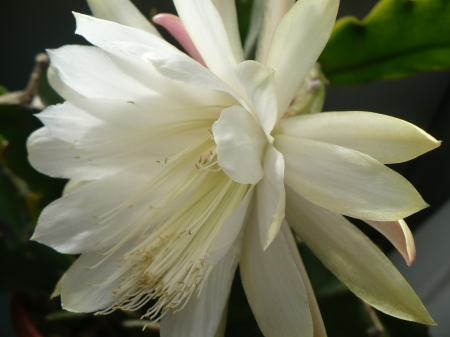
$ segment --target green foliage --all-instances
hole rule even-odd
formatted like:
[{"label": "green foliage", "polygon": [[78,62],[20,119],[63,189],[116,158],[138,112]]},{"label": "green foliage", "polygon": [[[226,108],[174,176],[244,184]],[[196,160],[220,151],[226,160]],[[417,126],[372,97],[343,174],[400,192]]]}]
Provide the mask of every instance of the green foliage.
[{"label": "green foliage", "polygon": [[[47,247],[29,240],[36,224],[37,218],[43,206],[60,195],[63,181],[49,178],[35,171],[27,161],[26,141],[30,133],[41,126],[31,110],[15,105],[0,105],[0,267],[6,272],[0,273],[0,291],[11,291],[36,292],[51,291],[58,279],[72,262],[72,258],[62,255]],[[8,92],[0,86],[0,95]]]},{"label": "green foliage", "polygon": [[327,77],[333,85],[339,85],[356,84],[373,80],[402,78],[423,71],[450,69],[450,0],[381,0],[368,16],[361,21],[353,17],[345,17],[339,20],[327,45],[319,60]]}]

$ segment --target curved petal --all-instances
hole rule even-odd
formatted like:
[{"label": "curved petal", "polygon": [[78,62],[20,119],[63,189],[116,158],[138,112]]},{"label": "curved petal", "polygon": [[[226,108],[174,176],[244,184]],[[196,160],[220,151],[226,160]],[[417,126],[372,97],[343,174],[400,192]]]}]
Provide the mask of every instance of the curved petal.
[{"label": "curved petal", "polygon": [[[48,128],[44,127],[34,132],[29,138],[27,144],[30,162],[37,170],[53,177],[84,180],[93,180],[112,175],[125,169],[134,168],[135,174],[148,175],[145,171],[151,169],[159,171],[160,162],[179,153],[206,135],[209,124],[201,123],[192,129],[192,125],[180,125],[174,124],[166,128],[158,127],[154,130],[143,129],[119,133],[100,133],[100,131],[114,130],[114,126],[104,123],[102,127],[89,129],[86,138],[70,142],[59,139],[53,136]],[[68,137],[74,134],[67,130]]]},{"label": "curved petal", "polygon": [[60,77],[60,76],[59,72],[57,68],[51,64],[50,65],[47,72],[47,77],[49,82],[51,86],[63,99],[67,100],[81,98],[84,97],[64,83]]},{"label": "curved petal", "polygon": [[[116,261],[134,247],[124,245],[114,253],[105,258],[105,257],[95,252],[82,254],[68,270],[62,282],[61,291],[61,301],[63,309],[74,312],[92,312],[107,308],[116,301],[116,297],[111,292],[115,290],[124,281],[120,279],[130,270],[127,268],[119,267],[121,263]],[[90,268],[98,264],[97,268]]]},{"label": "curved petal", "polygon": [[290,10],[295,3],[295,0],[265,0],[264,8],[262,25],[260,28],[260,35],[257,48],[256,59],[258,62],[265,63],[267,59],[271,43],[276,30],[279,23],[287,12]]},{"label": "curved petal", "polygon": [[315,63],[326,44],[332,31],[335,21],[339,4],[339,0],[299,0],[283,18],[276,29],[269,51],[266,64],[271,67],[277,69],[275,76],[277,87],[277,95],[279,111],[286,111],[290,104],[298,88],[308,73]]},{"label": "curved petal", "polygon": [[101,99],[77,99],[55,106],[51,106],[42,112],[36,115],[50,130],[52,136],[71,143],[88,142],[92,143],[115,138],[116,142],[127,133],[137,132],[142,134],[144,129],[158,132],[155,127],[166,128],[170,125],[193,124],[204,120],[204,127],[210,127],[214,121],[220,117],[220,109],[214,107],[176,109],[164,108],[145,109],[144,106],[152,106],[153,100],[129,102],[119,99]]},{"label": "curved petal", "polygon": [[120,69],[107,53],[98,48],[87,46],[74,46],[68,45],[55,50],[48,51],[52,64],[58,71],[59,76],[63,83],[74,91],[85,97],[91,97],[95,98],[106,97],[123,98],[125,101],[153,95],[156,93],[148,87],[137,81],[132,72],[124,69]]},{"label": "curved petal", "polygon": [[161,337],[181,336],[188,337],[214,337],[221,323],[228,300],[231,287],[240,256],[242,240],[242,235],[236,239],[232,247],[214,268],[205,283],[198,297],[194,294],[184,308],[180,310],[171,310],[162,318],[161,325]]},{"label": "curved petal", "polygon": [[382,252],[359,230],[342,216],[331,212],[308,201],[288,188],[287,192],[287,219],[289,223],[322,262],[329,269],[360,298],[374,307],[392,316],[433,326],[434,322],[415,293],[406,281]]},{"label": "curved petal", "polygon": [[156,29],[149,21],[134,5],[130,0],[87,0],[89,6],[93,14],[98,18],[116,22],[120,24],[144,30],[156,35],[160,36]]},{"label": "curved petal", "polygon": [[405,121],[392,117],[375,113],[354,111],[345,112],[331,112],[298,116],[281,120],[278,132],[289,136],[305,138],[334,144],[352,149],[366,154],[385,164],[398,163],[410,160],[436,148],[440,145],[438,141],[421,129]]},{"label": "curved petal", "polygon": [[206,66],[203,59],[186,30],[184,26],[179,17],[171,14],[159,14],[152,18],[155,23],[164,27],[181,45],[191,57],[202,65]]},{"label": "curved petal", "polygon": [[214,5],[211,0],[174,0],[177,11],[185,27],[200,53],[209,69],[226,83],[232,87],[236,87],[237,81],[234,74],[234,69],[238,63],[243,62],[243,57],[237,60],[234,54],[232,46],[235,42],[231,42],[228,35],[220,14]]},{"label": "curved petal", "polygon": [[277,120],[277,105],[274,76],[274,70],[254,61],[245,61],[237,66],[236,71],[236,75],[244,90],[251,101],[256,111],[256,113],[263,129],[267,136],[271,137],[270,134],[274,127]]},{"label": "curved petal", "polygon": [[[180,83],[192,85],[192,89],[203,88],[213,89],[207,94],[211,96],[217,95],[217,91],[230,94],[228,100],[221,96],[216,100],[216,105],[230,106],[238,102],[247,107],[247,102],[240,97],[239,93],[216,76],[211,71],[181,52],[169,52],[159,49],[137,44],[125,43],[111,43],[117,48],[131,55],[137,56],[146,61],[150,61],[157,72],[166,78],[174,81]],[[231,98],[235,97],[236,101]]]},{"label": "curved petal", "polygon": [[220,231],[214,242],[209,250],[208,254],[205,258],[206,262],[212,265],[216,265],[227,253],[237,238],[242,229],[242,227],[248,216],[250,202],[252,199],[254,190],[254,186],[251,186],[242,201],[224,222]]},{"label": "curved petal", "polygon": [[405,260],[407,265],[410,266],[414,263],[416,256],[416,249],[413,236],[409,228],[404,220],[385,222],[369,221],[364,221],[370,225],[386,237],[394,246],[398,250]]},{"label": "curved petal", "polygon": [[266,137],[260,127],[251,115],[245,109],[235,106],[222,111],[220,119],[213,124],[212,130],[217,147],[217,152],[218,164],[227,175],[236,182],[243,184],[255,184],[262,178],[264,173],[262,163],[264,151],[267,145]]},{"label": "curved petal", "polygon": [[62,253],[71,254],[76,254],[103,249],[119,242],[136,229],[145,225],[145,228],[150,229],[152,225],[171,210],[173,210],[173,205],[163,205],[168,209],[155,215],[153,210],[161,201],[161,196],[168,195],[172,188],[176,190],[177,184],[182,184],[184,175],[175,176],[164,186],[156,189],[150,194],[145,191],[151,189],[146,186],[157,173],[153,173],[145,180],[140,177],[133,177],[121,175],[90,182],[80,182],[78,186],[69,187],[69,193],[53,202],[43,210],[39,218],[38,224],[34,233],[32,239],[47,245]]},{"label": "curved petal", "polygon": [[260,231],[261,246],[265,251],[276,237],[278,233],[285,215],[285,200],[284,173],[285,165],[283,155],[274,148],[273,146],[269,145],[264,156],[264,175],[257,187],[257,213]]},{"label": "curved petal", "polygon": [[265,336],[270,337],[282,336],[287,337],[295,337],[300,336],[313,337],[313,324],[309,308],[308,296],[301,276],[281,231],[265,252],[261,247],[259,237],[260,237],[256,214],[249,218],[249,222],[245,228],[240,270],[243,286],[251,308],[260,328]]},{"label": "curved petal", "polygon": [[401,219],[422,209],[428,207],[419,194],[407,180],[397,173],[370,157],[362,153],[335,145],[306,139],[277,135],[275,139],[275,146],[284,155],[286,163],[285,183],[310,201],[334,212],[361,219],[370,219],[376,221],[391,221]]},{"label": "curved petal", "polygon": [[281,229],[289,249],[304,283],[308,297],[309,306],[312,318],[313,324],[314,337],[327,337],[327,335],[321,313],[310,281],[306,270],[298,250],[298,248],[292,232],[286,220],[284,220]]}]

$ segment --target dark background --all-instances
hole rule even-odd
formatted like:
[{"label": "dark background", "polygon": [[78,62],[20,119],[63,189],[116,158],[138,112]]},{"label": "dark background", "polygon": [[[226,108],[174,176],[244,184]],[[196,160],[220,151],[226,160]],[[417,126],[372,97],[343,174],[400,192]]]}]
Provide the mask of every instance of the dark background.
[{"label": "dark background", "polygon": [[[450,189],[450,131],[450,72],[445,72],[420,74],[407,79],[388,82],[375,82],[357,86],[335,87],[331,86],[328,91],[324,111],[355,110],[372,111],[390,115],[404,119],[424,129],[438,139],[443,141],[442,147],[409,163],[391,166],[411,181],[431,207],[409,218],[408,223],[414,230],[447,199]],[[89,10],[84,0],[0,0],[0,84],[12,91],[23,89],[27,83],[30,72],[33,68],[35,55],[47,48],[57,48],[66,44],[85,44],[84,39],[74,34],[75,24],[71,11],[89,14]],[[352,14],[360,18],[364,17],[377,1],[373,0],[341,0],[340,16]],[[135,0],[136,4],[146,16],[150,16],[150,11],[166,12],[174,10],[170,0]],[[0,294],[0,335],[4,337],[14,336],[10,328],[7,306],[8,294]],[[380,245],[388,246],[379,235],[369,230],[368,234]]]}]

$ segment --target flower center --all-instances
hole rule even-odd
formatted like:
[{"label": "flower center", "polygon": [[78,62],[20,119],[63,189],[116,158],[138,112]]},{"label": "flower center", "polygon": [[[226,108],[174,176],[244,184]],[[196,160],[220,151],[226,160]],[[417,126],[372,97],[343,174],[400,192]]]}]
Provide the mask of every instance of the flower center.
[{"label": "flower center", "polygon": [[[209,133],[180,153],[164,160],[167,168],[139,192],[140,197],[149,194],[163,184],[169,182],[181,168],[188,169],[180,183],[158,199],[152,207],[139,217],[140,224],[129,231],[121,241],[113,246],[110,250],[101,254],[105,258],[96,265],[87,268],[94,269],[109,257],[117,256],[115,278],[120,280],[111,292],[111,296],[115,299],[114,303],[96,314],[108,314],[118,309],[127,310],[138,310],[150,301],[155,301],[142,317],[157,321],[170,309],[182,310],[195,291],[199,296],[204,283],[214,266],[204,260],[218,235],[225,220],[243,199],[249,187],[235,182],[227,177],[217,165],[215,146]],[[128,205],[127,202],[105,216],[109,217]],[[118,250],[126,252],[117,255]]]}]

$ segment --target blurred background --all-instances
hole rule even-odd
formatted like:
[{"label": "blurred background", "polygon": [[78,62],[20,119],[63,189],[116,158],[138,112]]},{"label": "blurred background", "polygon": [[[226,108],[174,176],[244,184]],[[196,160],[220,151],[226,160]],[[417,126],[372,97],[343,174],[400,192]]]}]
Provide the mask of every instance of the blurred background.
[{"label": "blurred background", "polygon": [[[445,204],[449,195],[450,187],[450,72],[430,72],[416,75],[410,78],[392,81],[379,81],[353,86],[329,86],[324,111],[355,110],[372,111],[397,117],[408,121],[422,128],[443,142],[441,148],[425,155],[409,163],[391,166],[407,178],[418,190],[431,206],[406,220],[415,234],[421,234],[417,241],[418,259],[416,265],[403,272],[422,298],[437,322],[442,323],[436,316],[445,318],[450,316],[447,305],[441,303],[434,314],[430,308],[440,296],[439,289],[446,289],[448,275],[444,273],[435,283],[435,289],[438,293],[428,297],[431,304],[427,304],[420,291],[427,292],[427,282],[432,277],[423,277],[449,264],[450,252],[442,249],[434,256],[432,248],[441,245],[448,246],[445,239],[449,236],[446,223],[450,216]],[[36,54],[68,44],[86,44],[84,39],[74,34],[75,24],[71,11],[90,14],[85,0],[0,0],[0,30],[1,34],[0,51],[0,84],[10,91],[22,90],[26,86],[33,67]],[[352,15],[362,19],[378,1],[372,0],[342,0],[339,16]],[[0,335],[4,337],[13,337],[9,313],[10,293],[0,289],[0,323]],[[149,16],[159,12],[175,12],[170,0],[142,0],[133,1],[144,14]],[[382,236],[368,228],[363,229],[388,254],[391,250],[391,246]],[[432,330],[434,336],[450,336],[450,332],[443,323],[441,328]],[[404,270],[403,263],[394,252],[391,259]],[[5,231],[4,224],[0,223],[0,233]],[[32,278],[35,276],[23,274],[23,278]],[[430,230],[424,228],[431,223]],[[2,267],[2,273],[8,273]]]}]

